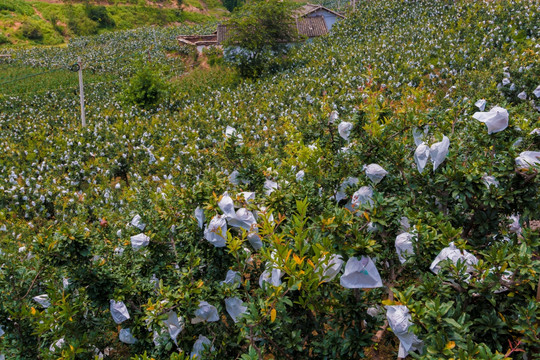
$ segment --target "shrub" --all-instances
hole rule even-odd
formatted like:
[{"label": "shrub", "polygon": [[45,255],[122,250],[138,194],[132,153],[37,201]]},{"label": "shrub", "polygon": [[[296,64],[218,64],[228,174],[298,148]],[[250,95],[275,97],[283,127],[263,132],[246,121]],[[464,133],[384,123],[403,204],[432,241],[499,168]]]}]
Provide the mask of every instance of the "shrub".
[{"label": "shrub", "polygon": [[11,42],[9,38],[5,35],[2,33],[0,33],[0,45],[6,44],[10,44]]},{"label": "shrub", "polygon": [[208,57],[208,63],[210,66],[219,65],[223,64],[223,50],[217,47],[211,46],[213,47],[206,48],[203,50],[203,54]]},{"label": "shrub", "polygon": [[114,28],[116,25],[114,20],[110,16],[105,6],[98,6],[87,4],[85,7],[85,12],[88,18],[97,23],[99,27],[104,28]]},{"label": "shrub", "polygon": [[164,99],[167,93],[167,85],[158,72],[149,65],[145,64],[141,68],[131,79],[123,94],[123,98],[126,103],[131,105],[135,105],[145,109],[150,109]]},{"label": "shrub", "polygon": [[22,26],[21,30],[24,37],[25,37],[31,40],[38,40],[38,41],[43,39],[43,33],[41,27],[37,24],[29,22],[25,22]]}]

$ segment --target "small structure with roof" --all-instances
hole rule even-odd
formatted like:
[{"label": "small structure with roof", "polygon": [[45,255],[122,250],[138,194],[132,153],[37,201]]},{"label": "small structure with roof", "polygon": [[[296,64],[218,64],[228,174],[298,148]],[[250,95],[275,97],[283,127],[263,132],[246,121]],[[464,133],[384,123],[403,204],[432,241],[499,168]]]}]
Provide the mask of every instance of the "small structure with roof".
[{"label": "small structure with roof", "polygon": [[[294,23],[298,34],[301,38],[310,39],[328,34],[334,24],[339,20],[344,18],[344,16],[321,5],[316,5],[308,4],[297,9],[293,13]],[[186,45],[195,47],[200,54],[205,47],[214,46],[222,46],[226,40],[230,39],[232,35],[231,27],[224,24],[219,24],[216,31],[212,34],[208,35],[180,35],[177,39],[180,45]]]},{"label": "small structure with roof", "polygon": [[345,18],[344,16],[321,5],[307,4],[299,8],[294,11],[294,17],[297,19],[301,19],[323,17],[328,31],[330,31],[333,25],[338,21]]}]

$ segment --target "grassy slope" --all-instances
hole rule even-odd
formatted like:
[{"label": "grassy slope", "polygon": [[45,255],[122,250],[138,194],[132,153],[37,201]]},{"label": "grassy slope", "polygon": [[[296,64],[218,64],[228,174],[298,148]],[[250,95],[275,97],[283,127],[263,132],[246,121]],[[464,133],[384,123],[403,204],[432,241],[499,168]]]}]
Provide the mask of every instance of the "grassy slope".
[{"label": "grassy slope", "polygon": [[[37,1],[11,0],[0,0],[0,46],[12,45],[21,46],[38,44],[49,45],[56,45],[61,44],[74,35],[67,25],[70,11],[74,14],[76,18],[81,19],[85,17],[83,4],[66,5],[60,2],[56,3]],[[196,23],[201,23],[221,17],[227,13],[219,0],[202,1],[196,0],[188,0],[183,11],[179,11],[175,2],[165,2],[159,7],[155,6],[150,2],[146,4],[126,3],[105,4],[110,15],[116,25],[115,29],[128,29],[148,25],[164,25],[186,21]],[[42,40],[30,40],[23,36],[22,29],[25,23],[35,24],[40,28],[43,34]],[[99,32],[108,31],[101,28]]]}]

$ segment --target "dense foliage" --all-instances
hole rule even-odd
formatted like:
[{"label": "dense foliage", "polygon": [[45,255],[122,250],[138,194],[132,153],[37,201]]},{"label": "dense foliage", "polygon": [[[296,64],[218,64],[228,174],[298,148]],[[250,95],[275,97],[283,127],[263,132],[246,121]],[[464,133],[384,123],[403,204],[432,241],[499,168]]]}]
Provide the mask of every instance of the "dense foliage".
[{"label": "dense foliage", "polygon": [[[162,26],[175,24],[180,22],[201,23],[212,21],[226,13],[225,8],[217,1],[207,1],[209,9],[206,13],[184,11],[171,1],[137,1],[133,0],[123,1],[112,1],[105,6],[94,4],[104,2],[80,1],[52,1],[0,0],[0,45],[11,46],[24,46],[36,44],[53,45],[61,44],[76,36],[84,36],[97,34],[116,29],[130,29],[152,25]],[[33,32],[24,31],[29,25],[33,28]],[[198,5],[198,0],[191,0],[194,5]],[[42,36],[34,36],[39,32]]]},{"label": "dense foliage", "polygon": [[[422,341],[422,352],[411,352],[411,357],[433,359],[538,359],[540,307],[536,294],[540,271],[539,231],[528,226],[540,214],[538,166],[514,160],[525,151],[539,151],[540,12],[536,1],[372,1],[358,4],[358,12],[334,27],[333,34],[296,48],[278,64],[283,70],[254,80],[232,81],[221,87],[218,79],[206,92],[179,86],[170,99],[149,111],[121,104],[119,90],[130,77],[88,91],[88,127],[80,128],[76,91],[21,94],[15,87],[0,98],[0,141],[5,155],[0,158],[0,324],[0,349],[7,359],[93,358],[182,359],[196,353],[207,359],[363,358],[385,353],[395,359],[401,334],[384,313],[405,305],[412,322],[408,335]],[[87,74],[136,69],[132,62],[106,55],[107,51],[144,52],[161,36],[159,30],[155,39],[147,32],[137,42],[127,33],[110,34],[108,38],[82,38],[66,49],[20,51],[4,67],[8,72],[33,67],[32,72],[70,64],[79,52],[87,58]],[[497,105],[508,112],[508,127],[494,133],[472,116],[481,104],[484,99],[487,112]],[[355,259],[371,259],[381,278],[370,288],[351,288],[365,273],[348,274]],[[417,141],[431,146],[432,161],[419,173]],[[462,259],[431,265],[439,253],[453,243]],[[397,255],[395,237],[409,233],[410,251]],[[368,164],[379,164],[387,174],[372,181]],[[448,153],[439,150],[448,138]]]},{"label": "dense foliage", "polygon": [[268,59],[282,54],[286,48],[286,44],[297,40],[298,36],[292,15],[292,3],[285,1],[270,0],[266,1],[255,1],[243,6],[227,24],[230,38],[225,41],[225,46],[231,63],[235,63],[244,77],[255,77],[263,72],[267,67]]}]

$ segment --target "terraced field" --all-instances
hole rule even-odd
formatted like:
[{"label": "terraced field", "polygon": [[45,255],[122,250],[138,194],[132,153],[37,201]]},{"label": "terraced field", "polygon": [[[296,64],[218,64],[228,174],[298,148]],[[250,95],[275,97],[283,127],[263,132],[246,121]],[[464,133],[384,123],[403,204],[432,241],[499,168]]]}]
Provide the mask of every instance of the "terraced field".
[{"label": "terraced field", "polygon": [[[117,359],[272,359],[343,359],[412,357],[430,359],[529,359],[538,357],[540,238],[529,222],[538,220],[540,145],[540,14],[538,1],[382,1],[358,3],[357,11],[335,26],[331,34],[293,48],[286,57],[268,58],[268,72],[256,79],[242,79],[227,63],[193,70],[185,64],[198,64],[188,49],[180,48],[174,38],[181,33],[208,33],[211,24],[165,28],[151,27],[75,38],[62,48],[9,49],[10,58],[0,60],[0,181],[0,289],[0,347],[6,359],[90,359],[95,357]],[[167,97],[149,110],[125,104],[125,92],[134,75],[146,66],[168,83]],[[78,55],[83,58],[88,126],[81,127],[77,74],[70,69]]]}]

